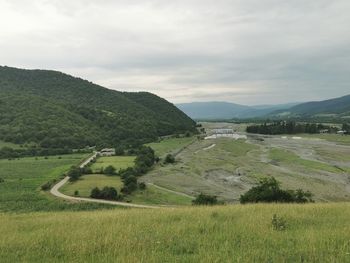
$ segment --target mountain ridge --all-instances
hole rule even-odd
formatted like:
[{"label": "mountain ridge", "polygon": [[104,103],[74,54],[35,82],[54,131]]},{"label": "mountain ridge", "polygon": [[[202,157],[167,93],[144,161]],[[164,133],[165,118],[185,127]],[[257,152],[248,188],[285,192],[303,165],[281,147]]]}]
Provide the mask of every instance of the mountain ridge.
[{"label": "mountain ridge", "polygon": [[131,93],[111,90],[88,81],[58,71],[44,70],[27,70],[0,66],[0,112],[2,117],[0,121],[0,140],[22,143],[34,142],[45,147],[81,147],[89,145],[132,144],[153,140],[157,137],[174,133],[180,133],[188,131],[195,131],[195,122],[169,102],[153,94],[145,92]]}]

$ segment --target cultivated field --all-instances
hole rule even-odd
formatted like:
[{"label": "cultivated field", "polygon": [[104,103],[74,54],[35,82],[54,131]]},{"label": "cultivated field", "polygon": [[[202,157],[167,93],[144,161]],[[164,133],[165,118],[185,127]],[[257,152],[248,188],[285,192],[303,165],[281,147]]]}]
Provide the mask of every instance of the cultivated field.
[{"label": "cultivated field", "polygon": [[[244,205],[216,207],[185,208],[146,210],[134,209],[91,212],[30,213],[18,215],[14,214],[0,214],[0,254],[1,262],[133,262],[274,262],[350,262],[350,226],[348,222],[350,215],[350,206],[345,202],[335,204],[277,205]],[[271,220],[274,213],[285,219],[285,230],[279,231],[273,229]]]},{"label": "cultivated field", "polygon": [[[239,196],[248,190],[261,178],[265,176],[273,176],[281,182],[283,188],[310,190],[315,196],[315,201],[341,201],[350,200],[350,136],[332,135],[312,135],[276,136],[248,135],[247,139],[236,140],[229,138],[221,138],[205,140],[198,140],[184,148],[177,156],[177,162],[173,165],[159,165],[142,179],[147,182],[151,182],[164,187],[191,195],[195,195],[201,192],[216,195],[221,199],[230,202],[237,202]],[[231,128],[244,135],[244,125],[221,123],[203,123],[209,135],[214,128]]]}]

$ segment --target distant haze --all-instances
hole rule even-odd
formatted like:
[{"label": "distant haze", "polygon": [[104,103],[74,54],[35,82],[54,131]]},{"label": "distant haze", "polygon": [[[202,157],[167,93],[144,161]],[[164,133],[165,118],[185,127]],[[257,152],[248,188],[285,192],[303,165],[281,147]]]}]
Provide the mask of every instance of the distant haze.
[{"label": "distant haze", "polygon": [[87,79],[109,88],[124,91],[150,91],[175,103],[198,101],[228,101],[246,105],[277,104],[299,101],[321,100],[348,94],[350,89],[350,0],[307,0],[284,1],[268,0],[187,0],[173,1],[151,0],[138,1],[86,0],[33,0],[29,1],[9,0],[0,0],[0,63],[4,65],[27,68],[54,69]]}]

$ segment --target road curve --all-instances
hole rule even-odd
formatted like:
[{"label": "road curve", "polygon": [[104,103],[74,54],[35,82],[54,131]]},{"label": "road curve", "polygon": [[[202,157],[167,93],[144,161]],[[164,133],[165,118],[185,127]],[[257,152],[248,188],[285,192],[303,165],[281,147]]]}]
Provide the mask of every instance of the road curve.
[{"label": "road curve", "polygon": [[[74,197],[66,195],[60,192],[59,193],[59,188],[63,186],[69,179],[68,175],[66,177],[51,188],[50,193],[55,196],[61,198],[72,201],[77,201],[90,202],[107,204],[120,206],[138,208],[161,208],[161,206],[143,205],[139,204],[135,204],[123,202],[114,201],[98,199],[88,198],[78,197]],[[168,206],[163,206],[166,207]]]}]

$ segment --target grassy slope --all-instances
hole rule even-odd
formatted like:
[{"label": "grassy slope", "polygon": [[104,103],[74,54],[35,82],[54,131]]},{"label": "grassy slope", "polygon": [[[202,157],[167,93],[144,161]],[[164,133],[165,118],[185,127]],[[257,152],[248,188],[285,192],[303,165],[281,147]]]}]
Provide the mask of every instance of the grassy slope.
[{"label": "grassy slope", "polygon": [[174,138],[164,139],[159,142],[157,142],[146,144],[148,146],[155,150],[156,155],[160,157],[164,157],[167,154],[172,153],[170,154],[175,154],[180,150],[188,145],[195,140],[194,137],[185,137],[183,138]]},{"label": "grassy slope", "polygon": [[[346,202],[336,204],[284,205],[256,205],[216,207],[166,209],[152,210],[126,210],[104,211],[93,213],[82,212],[34,213],[22,215],[0,214],[0,233],[0,257],[3,262],[40,262],[44,260],[48,262],[239,262],[350,262],[350,227],[348,221],[350,214],[350,206]],[[274,231],[271,226],[271,217],[276,213],[287,220],[287,227],[285,231]]]},{"label": "grassy slope", "polygon": [[350,145],[350,136],[347,135],[345,136],[340,135],[336,134],[303,134],[300,136],[307,138],[313,138],[322,139],[338,143],[338,144],[349,145]]},{"label": "grassy slope", "polygon": [[[85,175],[75,182],[69,182],[59,190],[63,193],[73,196],[75,191],[79,191],[79,196],[85,197],[89,197],[92,189],[98,186],[101,190],[104,186],[115,187],[119,193],[123,185],[120,176],[110,176],[94,174],[92,175]],[[148,185],[145,190],[138,190],[129,195],[124,200],[133,202],[131,203],[144,204],[179,205],[190,205],[192,199],[188,197],[175,194],[155,187],[151,185]],[[103,167],[110,165],[114,166],[117,169],[131,167],[133,166],[135,157],[131,156],[114,156],[112,157],[100,157],[92,166],[92,170],[97,171]]]},{"label": "grassy slope", "polygon": [[123,184],[119,176],[110,176],[98,174],[92,174],[90,175],[85,175],[81,177],[78,181],[74,182],[69,182],[63,186],[60,190],[63,193],[73,196],[75,191],[78,190],[79,192],[79,196],[85,197],[89,197],[92,189],[96,187],[100,188],[101,189],[106,186],[113,187],[120,191],[121,188]]},{"label": "grassy slope", "polygon": [[69,167],[78,163],[84,158],[86,157],[86,154],[75,154],[71,155],[62,155],[60,160],[57,156],[51,156],[47,159],[40,157],[36,159],[32,157],[13,160],[0,160],[0,177],[6,181],[0,184],[0,211],[43,211],[69,209],[81,209],[99,207],[107,207],[93,204],[70,204],[53,197],[50,195],[40,191],[40,186],[50,180],[57,178],[70,168]]},{"label": "grassy slope", "polygon": [[333,173],[341,173],[344,171],[334,166],[332,166],[328,164],[316,161],[303,159],[291,152],[286,150],[274,148],[270,150],[270,158],[280,163],[284,163],[288,165],[298,166],[300,169],[307,170],[325,171]]},{"label": "grassy slope", "polygon": [[94,172],[96,172],[100,170],[101,168],[105,168],[110,165],[114,166],[114,169],[115,167],[117,171],[120,169],[124,169],[130,167],[132,167],[134,164],[135,157],[133,156],[111,156],[109,157],[99,157],[96,161],[91,167]]}]

